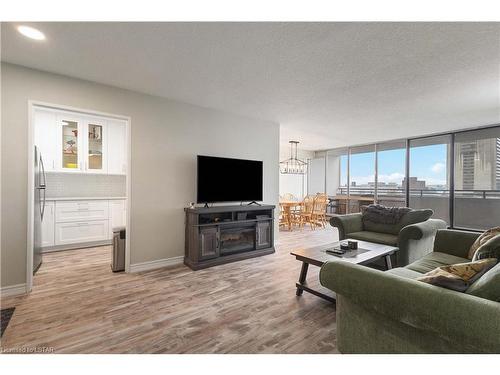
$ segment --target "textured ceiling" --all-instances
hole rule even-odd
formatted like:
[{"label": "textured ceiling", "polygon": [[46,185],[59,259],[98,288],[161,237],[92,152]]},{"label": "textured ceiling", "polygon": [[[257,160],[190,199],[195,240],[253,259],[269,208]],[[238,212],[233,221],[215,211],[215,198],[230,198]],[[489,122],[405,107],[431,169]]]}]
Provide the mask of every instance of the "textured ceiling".
[{"label": "textured ceiling", "polygon": [[390,139],[500,122],[499,97],[500,23],[478,23],[31,23],[47,35],[46,42],[33,42],[18,34],[13,23],[3,23],[2,28],[2,61],[98,82],[280,123],[283,143],[292,138],[299,140],[305,149],[318,149]]}]

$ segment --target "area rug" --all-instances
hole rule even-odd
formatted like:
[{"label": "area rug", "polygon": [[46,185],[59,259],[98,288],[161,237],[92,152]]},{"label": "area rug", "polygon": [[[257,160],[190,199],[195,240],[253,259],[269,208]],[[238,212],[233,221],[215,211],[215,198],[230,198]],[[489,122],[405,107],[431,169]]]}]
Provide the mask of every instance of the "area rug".
[{"label": "area rug", "polygon": [[4,332],[6,329],[14,312],[15,308],[16,307],[12,307],[10,308],[2,309],[0,310],[1,316],[1,332],[0,337],[3,336]]}]

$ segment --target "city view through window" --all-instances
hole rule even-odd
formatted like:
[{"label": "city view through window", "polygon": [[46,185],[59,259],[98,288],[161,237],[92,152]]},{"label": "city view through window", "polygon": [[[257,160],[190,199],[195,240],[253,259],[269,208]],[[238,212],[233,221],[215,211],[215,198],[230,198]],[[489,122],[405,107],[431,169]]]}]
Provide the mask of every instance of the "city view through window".
[{"label": "city view through window", "polygon": [[[409,206],[413,208],[430,208],[434,210],[434,217],[443,219],[451,226],[459,228],[484,229],[499,225],[500,219],[500,127],[490,128],[456,133],[453,140],[452,134],[409,140],[409,179],[408,184]],[[318,184],[317,191],[308,191],[314,193],[325,190],[329,196],[349,196],[348,204],[334,208],[339,213],[362,211],[364,206],[376,202],[388,206],[406,206],[406,142],[402,140],[387,143],[335,150],[320,153],[323,163],[321,168],[311,168],[309,174],[321,173],[320,180],[324,178],[325,184]],[[451,173],[455,176],[451,184]]]}]

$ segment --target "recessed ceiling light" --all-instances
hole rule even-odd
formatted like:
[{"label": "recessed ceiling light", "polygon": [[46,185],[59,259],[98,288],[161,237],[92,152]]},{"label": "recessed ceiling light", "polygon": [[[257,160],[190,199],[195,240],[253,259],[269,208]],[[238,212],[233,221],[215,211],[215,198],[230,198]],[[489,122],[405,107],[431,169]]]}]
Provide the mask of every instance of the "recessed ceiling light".
[{"label": "recessed ceiling light", "polygon": [[31,39],[38,40],[45,40],[45,35],[40,31],[32,27],[21,25],[23,26],[18,26],[17,29],[21,34]]}]

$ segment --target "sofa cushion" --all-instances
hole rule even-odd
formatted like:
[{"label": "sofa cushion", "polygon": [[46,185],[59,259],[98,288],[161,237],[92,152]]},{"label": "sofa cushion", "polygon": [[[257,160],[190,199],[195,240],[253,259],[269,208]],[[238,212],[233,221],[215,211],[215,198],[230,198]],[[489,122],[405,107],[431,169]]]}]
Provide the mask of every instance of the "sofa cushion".
[{"label": "sofa cushion", "polygon": [[388,245],[397,246],[398,239],[397,235],[385,233],[366,231],[362,231],[358,232],[348,233],[349,238],[365,241]]},{"label": "sofa cushion", "polygon": [[433,285],[461,292],[465,292],[471,285],[489,270],[494,267],[497,262],[497,258],[488,258],[477,261],[462,263],[439,267],[421,276],[416,280]]},{"label": "sofa cushion", "polygon": [[395,268],[385,271],[387,273],[395,275],[409,279],[416,279],[422,276],[423,275],[422,273],[411,270],[405,267],[397,267],[399,268]]},{"label": "sofa cushion", "polygon": [[363,229],[366,231],[382,233],[391,234],[398,234],[399,232],[399,225],[397,224],[389,224],[377,223],[370,221],[364,221],[363,224]]},{"label": "sofa cushion", "polygon": [[435,269],[439,267],[454,264],[470,262],[470,260],[452,255],[444,253],[437,252],[433,252],[426,255],[422,258],[410,264],[405,267],[411,270],[422,273],[426,273]]},{"label": "sofa cushion", "polygon": [[472,295],[494,301],[500,302],[500,263],[494,267],[482,276],[467,289],[466,293]]},{"label": "sofa cushion", "polygon": [[363,229],[367,231],[392,234],[398,235],[401,229],[405,226],[418,223],[423,222],[429,219],[433,214],[433,210],[429,209],[412,209],[412,210],[403,215],[398,223],[394,224],[389,224],[375,223],[371,221],[365,220],[363,222]]},{"label": "sofa cushion", "polygon": [[480,246],[475,252],[473,256],[472,261],[478,260],[486,258],[493,258],[500,259],[500,234],[491,238]]},{"label": "sofa cushion", "polygon": [[480,246],[484,244],[489,240],[498,235],[500,235],[500,227],[496,227],[487,230],[480,235],[472,245],[469,251],[468,256],[469,259],[473,259],[475,252],[478,250]]}]

